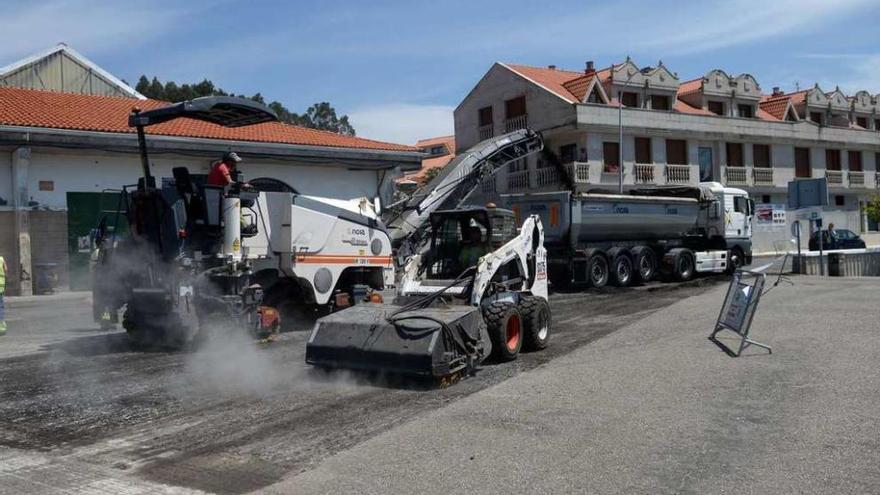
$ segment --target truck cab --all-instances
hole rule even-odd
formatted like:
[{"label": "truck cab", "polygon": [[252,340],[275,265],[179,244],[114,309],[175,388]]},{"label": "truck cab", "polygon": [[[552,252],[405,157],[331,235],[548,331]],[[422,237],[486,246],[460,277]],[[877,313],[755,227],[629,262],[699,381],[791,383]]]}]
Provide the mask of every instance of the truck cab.
[{"label": "truck cab", "polygon": [[719,235],[723,240],[725,246],[730,252],[730,264],[732,269],[751,263],[752,253],[752,222],[754,214],[754,202],[745,190],[736,188],[726,187],[719,183],[712,182],[700,184],[714,195],[715,199],[710,207],[706,224],[711,234]]}]

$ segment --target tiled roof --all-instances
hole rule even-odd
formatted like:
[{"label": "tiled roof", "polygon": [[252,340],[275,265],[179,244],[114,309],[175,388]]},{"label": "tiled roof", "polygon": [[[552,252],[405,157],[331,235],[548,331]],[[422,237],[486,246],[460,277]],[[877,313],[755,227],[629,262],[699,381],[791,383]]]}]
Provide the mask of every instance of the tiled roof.
[{"label": "tiled roof", "polygon": [[761,100],[759,104],[759,109],[765,112],[773,117],[777,120],[784,120],[786,116],[785,113],[790,101],[789,95],[783,95],[774,96],[770,95],[765,95]]},{"label": "tiled roof", "polygon": [[503,64],[507,67],[525,77],[544,87],[553,93],[571,103],[576,103],[581,101],[569,89],[565,87],[566,83],[585,74],[582,72],[575,72],[558,69],[540,68],[520,65],[508,64]]},{"label": "tiled roof", "polygon": [[[167,102],[152,100],[134,100],[130,98],[97,96],[2,87],[0,91],[0,125],[63,129],[115,133],[135,133],[134,129],[127,126],[128,116],[133,106],[148,110],[166,106]],[[348,136],[276,122],[265,123],[235,128],[229,128],[196,119],[180,118],[175,120],[145,128],[148,134],[154,135],[313,146],[398,151],[407,152],[419,151],[415,147]]]},{"label": "tiled roof", "polygon": [[587,90],[595,75],[596,74],[584,74],[574,79],[572,79],[563,84],[563,87],[579,101],[583,101],[586,95]]},{"label": "tiled roof", "polygon": [[703,77],[698,78],[680,83],[677,93],[679,97],[697,92],[702,89]]},{"label": "tiled roof", "polygon": [[444,145],[451,154],[455,151],[455,136],[441,136],[439,137],[424,139],[418,141],[415,146],[421,149],[435,146],[440,145]]},{"label": "tiled roof", "polygon": [[421,183],[429,170],[444,167],[455,157],[455,140],[454,136],[444,136],[440,137],[419,140],[416,146],[421,149],[443,144],[448,149],[448,154],[440,156],[429,157],[422,160],[420,171],[406,175],[398,181],[412,180]]},{"label": "tiled roof", "polygon": [[707,110],[700,108],[694,107],[680,100],[676,100],[673,106],[673,110],[680,113],[698,115],[715,116],[715,114]]}]

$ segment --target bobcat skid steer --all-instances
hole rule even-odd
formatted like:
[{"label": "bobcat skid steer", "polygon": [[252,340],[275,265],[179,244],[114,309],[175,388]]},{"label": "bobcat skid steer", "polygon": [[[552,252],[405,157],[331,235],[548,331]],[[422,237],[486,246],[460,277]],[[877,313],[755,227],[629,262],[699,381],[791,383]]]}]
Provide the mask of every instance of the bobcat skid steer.
[{"label": "bobcat skid steer", "polygon": [[318,319],[307,343],[306,362],[322,369],[340,368],[375,371],[434,379],[446,385],[474,373],[478,365],[490,356],[499,361],[514,360],[521,350],[540,350],[548,345],[551,317],[548,299],[546,252],[543,243],[543,228],[538,216],[530,216],[517,231],[513,212],[490,206],[438,211],[430,213],[430,235],[420,251],[412,256],[404,266],[393,303],[365,303]]}]

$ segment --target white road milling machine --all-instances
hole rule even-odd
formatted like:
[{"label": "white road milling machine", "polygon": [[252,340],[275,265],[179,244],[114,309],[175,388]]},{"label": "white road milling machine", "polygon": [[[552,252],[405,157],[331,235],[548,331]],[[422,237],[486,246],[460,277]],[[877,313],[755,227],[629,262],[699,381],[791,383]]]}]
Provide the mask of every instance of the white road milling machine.
[{"label": "white road milling machine", "polygon": [[417,195],[400,206],[387,223],[401,263],[393,302],[361,304],[319,319],[307,341],[306,362],[324,369],[343,368],[419,376],[448,384],[475,372],[481,362],[490,356],[499,361],[515,359],[521,350],[539,350],[546,347],[550,336],[551,314],[548,302],[547,268],[543,229],[539,216],[528,216],[518,229],[513,212],[490,205],[475,207],[466,204],[474,189],[503,165],[544,149],[541,136],[531,131],[522,130],[482,142],[454,159],[426,189],[430,192]]}]

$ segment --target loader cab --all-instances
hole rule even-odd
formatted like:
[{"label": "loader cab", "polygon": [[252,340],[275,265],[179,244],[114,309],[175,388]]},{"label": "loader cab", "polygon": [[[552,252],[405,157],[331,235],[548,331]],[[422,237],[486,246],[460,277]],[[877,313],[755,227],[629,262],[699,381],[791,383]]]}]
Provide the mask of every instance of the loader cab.
[{"label": "loader cab", "polygon": [[428,279],[439,280],[454,280],[466,269],[477,264],[480,257],[496,250],[516,236],[515,218],[512,211],[491,207],[439,211],[432,213],[429,220],[431,228],[430,249],[424,261]]}]

